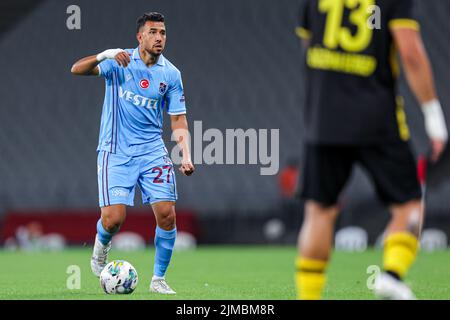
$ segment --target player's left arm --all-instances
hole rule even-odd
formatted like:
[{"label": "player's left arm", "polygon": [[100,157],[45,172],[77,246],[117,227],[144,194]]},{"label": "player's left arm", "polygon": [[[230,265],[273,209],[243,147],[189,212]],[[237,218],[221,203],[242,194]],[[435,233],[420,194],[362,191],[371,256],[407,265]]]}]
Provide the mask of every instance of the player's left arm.
[{"label": "player's left arm", "polygon": [[432,151],[432,161],[437,162],[444,150],[448,140],[448,132],[444,115],[436,90],[432,68],[424,45],[419,31],[408,28],[404,28],[398,27],[391,30],[403,64],[407,80],[412,90],[422,106],[425,120],[425,128],[431,141]]},{"label": "player's left arm", "polygon": [[180,169],[179,169],[184,175],[189,176],[196,170],[192,162],[191,158],[189,142],[190,140],[190,135],[188,127],[187,118],[185,114],[181,114],[179,115],[170,115],[172,132],[174,137],[182,152],[182,163]]},{"label": "player's left arm", "polygon": [[431,160],[436,163],[443,152],[448,140],[448,131],[442,107],[439,101],[434,81],[434,77],[432,67],[421,34],[417,8],[415,0],[396,0],[391,3],[388,19],[390,30],[403,65],[407,81],[413,92],[422,106],[425,120],[425,128],[431,141],[432,151]]},{"label": "player's left arm", "polygon": [[174,70],[171,75],[172,76],[166,96],[167,104],[167,112],[170,116],[173,135],[182,152],[182,163],[179,170],[186,176],[190,176],[195,170],[194,166],[191,159],[190,148],[190,136],[187,123],[185,99],[181,74],[178,70]]}]

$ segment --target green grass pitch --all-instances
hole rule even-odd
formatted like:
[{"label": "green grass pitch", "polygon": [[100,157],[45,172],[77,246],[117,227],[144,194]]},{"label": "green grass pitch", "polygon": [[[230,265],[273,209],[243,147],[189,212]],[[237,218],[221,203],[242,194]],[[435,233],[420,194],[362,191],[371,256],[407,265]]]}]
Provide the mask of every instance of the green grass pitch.
[{"label": "green grass pitch", "polygon": [[[294,260],[297,252],[294,247],[202,246],[195,250],[175,252],[167,276],[168,283],[177,291],[177,295],[168,297],[147,292],[151,276],[154,251],[150,249],[136,252],[119,252],[113,249],[109,259],[126,259],[135,266],[139,275],[139,285],[132,295],[118,296],[105,295],[100,287],[98,279],[91,274],[89,263],[91,249],[86,248],[70,249],[60,252],[33,253],[0,251],[0,260],[2,267],[0,274],[0,299],[177,299],[192,300],[203,299],[226,300],[242,299],[247,300],[258,299],[289,300],[295,298],[294,277]],[[327,284],[324,295],[324,299],[373,299],[372,293],[367,287],[368,277],[367,268],[372,265],[380,265],[382,251],[370,250],[363,253],[349,253],[335,252],[329,268]],[[407,281],[419,299],[450,299],[450,251],[431,253],[422,253],[407,277]],[[68,290],[66,283],[70,274],[66,273],[69,265],[78,265],[81,271],[81,288],[77,290]]]}]

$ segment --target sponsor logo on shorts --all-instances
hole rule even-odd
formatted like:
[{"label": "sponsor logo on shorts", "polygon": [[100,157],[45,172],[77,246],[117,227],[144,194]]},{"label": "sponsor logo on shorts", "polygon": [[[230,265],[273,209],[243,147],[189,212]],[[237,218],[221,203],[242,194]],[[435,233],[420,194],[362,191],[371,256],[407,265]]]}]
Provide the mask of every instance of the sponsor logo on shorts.
[{"label": "sponsor logo on shorts", "polygon": [[111,191],[111,195],[117,197],[128,197],[129,193],[129,191],[125,189],[121,188],[113,188]]}]

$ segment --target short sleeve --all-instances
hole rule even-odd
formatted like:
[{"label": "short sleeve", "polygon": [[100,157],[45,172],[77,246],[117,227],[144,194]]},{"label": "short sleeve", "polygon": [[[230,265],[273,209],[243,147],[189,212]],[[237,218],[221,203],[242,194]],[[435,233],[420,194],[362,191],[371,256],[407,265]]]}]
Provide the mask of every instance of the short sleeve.
[{"label": "short sleeve", "polygon": [[183,85],[181,75],[181,73],[177,70],[174,78],[169,85],[169,87],[166,95],[167,107],[167,113],[170,115],[176,115],[185,114],[186,112],[185,99]]},{"label": "short sleeve", "polygon": [[311,36],[311,32],[309,14],[310,1],[308,0],[302,0],[300,3],[297,20],[296,35],[302,39],[309,39]]},{"label": "short sleeve", "polygon": [[107,59],[98,64],[99,72],[99,76],[101,76],[105,78],[106,79],[110,79],[115,67],[116,67],[117,64],[115,60],[111,59]]},{"label": "short sleeve", "polygon": [[420,25],[418,21],[416,4],[415,0],[394,0],[392,3],[390,12],[389,13],[389,28],[391,29],[402,28],[413,29],[418,31],[420,29]]}]

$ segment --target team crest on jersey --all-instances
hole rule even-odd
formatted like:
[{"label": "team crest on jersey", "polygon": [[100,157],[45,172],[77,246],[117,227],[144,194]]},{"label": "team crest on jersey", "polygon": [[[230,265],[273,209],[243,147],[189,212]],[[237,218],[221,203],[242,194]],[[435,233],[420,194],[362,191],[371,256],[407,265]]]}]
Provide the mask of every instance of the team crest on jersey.
[{"label": "team crest on jersey", "polygon": [[164,95],[166,93],[167,89],[167,84],[163,82],[161,82],[159,86],[159,93],[160,95]]},{"label": "team crest on jersey", "polygon": [[148,88],[150,84],[149,81],[150,80],[145,79],[141,79],[143,80],[140,80],[139,84],[141,88],[146,89]]}]

